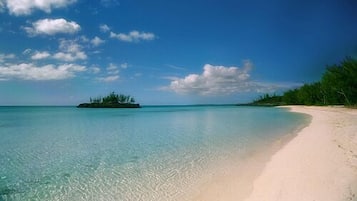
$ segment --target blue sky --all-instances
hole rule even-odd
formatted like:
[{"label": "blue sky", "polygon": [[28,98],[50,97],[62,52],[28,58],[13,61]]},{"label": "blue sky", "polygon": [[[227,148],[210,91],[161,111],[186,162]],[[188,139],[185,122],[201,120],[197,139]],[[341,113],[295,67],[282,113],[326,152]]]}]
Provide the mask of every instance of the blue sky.
[{"label": "blue sky", "polygon": [[112,91],[133,95],[142,105],[161,104],[183,104],[234,103],[250,101],[263,93],[276,93],[319,80],[327,64],[339,63],[346,56],[357,57],[357,2],[352,0],[319,1],[275,0],[271,1],[215,0],[170,1],[160,0],[153,1],[135,0],[100,0],[96,1],[82,0],[0,0],[0,105],[73,105],[88,101],[90,97],[105,95]]}]

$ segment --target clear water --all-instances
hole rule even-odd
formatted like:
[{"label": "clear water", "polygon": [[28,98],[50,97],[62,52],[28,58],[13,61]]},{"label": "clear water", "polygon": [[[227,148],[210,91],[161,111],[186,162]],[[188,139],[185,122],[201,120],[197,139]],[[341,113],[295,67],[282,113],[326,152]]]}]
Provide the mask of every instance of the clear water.
[{"label": "clear water", "polygon": [[223,161],[236,160],[263,143],[268,143],[299,128],[308,122],[306,116],[289,112],[285,109],[225,106],[203,106],[199,107],[146,107],[139,109],[79,109],[72,107],[0,107],[0,200],[97,200],[188,200],[188,193],[206,174],[214,174],[213,169]]}]

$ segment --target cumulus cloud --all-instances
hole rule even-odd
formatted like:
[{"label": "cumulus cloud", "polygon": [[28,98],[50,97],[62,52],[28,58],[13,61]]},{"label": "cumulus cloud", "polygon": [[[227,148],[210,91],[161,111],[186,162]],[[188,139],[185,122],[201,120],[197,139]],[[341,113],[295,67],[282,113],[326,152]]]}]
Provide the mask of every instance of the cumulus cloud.
[{"label": "cumulus cloud", "polygon": [[136,30],[132,31],[127,34],[122,33],[118,33],[110,32],[110,36],[111,38],[115,38],[121,41],[128,42],[134,42],[147,41],[154,40],[156,37],[153,33],[145,32],[134,31]]},{"label": "cumulus cloud", "polygon": [[74,40],[61,40],[59,46],[60,52],[55,53],[53,56],[54,59],[70,62],[77,60],[83,60],[87,59],[87,57],[86,53],[82,50],[82,46],[79,44]]},{"label": "cumulus cloud", "polygon": [[[32,54],[31,59],[34,60],[40,60],[49,58],[67,62],[72,62],[78,60],[83,60],[87,59],[87,55],[83,50],[82,45],[78,43],[78,40],[67,40],[63,39],[59,41],[59,51],[55,53],[51,53],[47,51],[34,51],[30,49],[26,49],[22,54],[27,55]],[[1,60],[1,55],[0,58]]]},{"label": "cumulus cloud", "polygon": [[215,66],[208,64],[204,65],[202,74],[190,74],[183,78],[171,77],[169,78],[171,81],[170,85],[161,89],[172,91],[180,94],[193,94],[207,96],[223,95],[227,95],[235,93],[248,92],[258,92],[275,90],[281,86],[277,84],[272,84],[252,81],[250,78],[250,72],[252,68],[252,63],[247,60],[242,68],[236,67]]},{"label": "cumulus cloud", "polygon": [[72,21],[68,21],[62,18],[58,18],[60,19],[42,19],[32,23],[32,27],[24,27],[25,31],[31,36],[42,35],[46,35],[65,34],[72,34],[77,32],[82,28],[76,22]]},{"label": "cumulus cloud", "polygon": [[103,24],[99,26],[101,32],[105,33],[109,31],[110,31],[110,27],[108,25],[104,24]]},{"label": "cumulus cloud", "polygon": [[51,54],[46,51],[42,52],[38,52],[38,51],[34,53],[31,57],[31,59],[36,60],[46,59],[47,58],[51,56]]},{"label": "cumulus cloud", "polygon": [[96,36],[90,41],[93,46],[98,46],[104,43],[106,41],[104,40],[103,40],[97,36]]},{"label": "cumulus cloud", "polygon": [[55,8],[62,8],[67,6],[77,1],[75,0],[0,0],[0,9],[6,5],[11,15],[12,14],[17,16],[24,15],[28,15],[32,13],[35,9],[41,10],[47,13],[49,13]]},{"label": "cumulus cloud", "polygon": [[76,72],[82,72],[86,70],[86,67],[84,66],[73,64],[65,64],[56,66],[51,64],[50,65],[38,66],[32,63],[22,63],[18,64],[7,64],[0,67],[0,80],[18,79],[25,80],[38,80],[36,81],[45,80],[61,80],[75,77]]}]

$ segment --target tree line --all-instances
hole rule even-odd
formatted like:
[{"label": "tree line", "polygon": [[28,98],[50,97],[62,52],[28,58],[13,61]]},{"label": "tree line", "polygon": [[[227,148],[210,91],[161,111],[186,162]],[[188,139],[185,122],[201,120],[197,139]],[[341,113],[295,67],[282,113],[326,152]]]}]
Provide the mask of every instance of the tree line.
[{"label": "tree line", "polygon": [[357,60],[347,56],[340,64],[336,64],[331,66],[327,66],[326,70],[322,76],[321,80],[317,82],[309,84],[305,84],[299,88],[287,91],[281,95],[272,95],[266,94],[260,97],[251,104],[256,105],[336,105],[357,106]]}]

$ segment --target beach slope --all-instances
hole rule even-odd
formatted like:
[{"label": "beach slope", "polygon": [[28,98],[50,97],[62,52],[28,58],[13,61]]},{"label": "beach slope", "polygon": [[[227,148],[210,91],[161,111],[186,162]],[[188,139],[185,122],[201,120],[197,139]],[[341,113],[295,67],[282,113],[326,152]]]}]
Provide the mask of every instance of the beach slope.
[{"label": "beach slope", "polygon": [[312,116],[312,120],[310,125],[300,131],[298,135],[272,156],[271,160],[267,163],[260,176],[255,179],[252,192],[246,201],[330,201],[357,200],[357,110],[349,109],[341,107],[319,107],[289,106],[292,112],[296,112],[308,114]]}]

